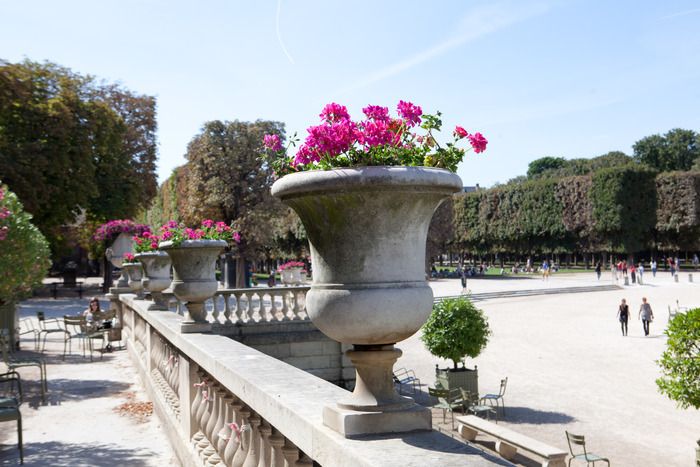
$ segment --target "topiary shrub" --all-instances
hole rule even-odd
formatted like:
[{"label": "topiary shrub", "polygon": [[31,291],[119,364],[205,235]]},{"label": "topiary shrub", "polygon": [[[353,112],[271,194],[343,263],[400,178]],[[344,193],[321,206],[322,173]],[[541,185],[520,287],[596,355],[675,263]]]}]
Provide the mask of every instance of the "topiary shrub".
[{"label": "topiary shrub", "polygon": [[428,350],[434,355],[445,359],[452,360],[455,371],[459,362],[466,356],[476,358],[485,348],[491,334],[487,318],[481,309],[477,309],[467,297],[460,297],[442,300],[435,304],[431,315],[422,329],[422,340]]}]

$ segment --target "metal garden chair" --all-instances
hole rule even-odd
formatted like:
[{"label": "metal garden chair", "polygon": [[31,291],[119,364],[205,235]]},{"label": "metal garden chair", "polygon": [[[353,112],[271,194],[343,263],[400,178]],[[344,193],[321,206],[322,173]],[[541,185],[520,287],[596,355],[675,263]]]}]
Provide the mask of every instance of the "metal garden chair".
[{"label": "metal garden chair", "polygon": [[19,332],[20,336],[27,334],[31,334],[33,339],[34,345],[35,350],[38,350],[39,341],[38,338],[39,330],[35,327],[32,318],[21,318],[19,324],[20,322],[20,330]]},{"label": "metal garden chair", "polygon": [[21,380],[19,374],[15,371],[11,371],[4,373],[0,373],[0,422],[17,421],[17,430],[18,444],[20,456],[20,463],[23,464],[22,422],[20,408],[22,401],[22,395]]},{"label": "metal garden chair", "polygon": [[46,319],[44,311],[38,311],[37,314],[38,324],[39,322],[38,337],[40,342],[43,333],[43,343],[41,347],[42,353],[45,349],[46,339],[49,334],[55,333],[59,333],[65,336],[66,331],[61,325],[61,321],[57,318],[52,318]]},{"label": "metal garden chair", "polygon": [[[572,459],[586,462],[587,466],[592,464],[594,467],[596,462],[606,462],[609,467],[610,463],[609,459],[597,455],[593,453],[588,452],[586,448],[585,437],[581,435],[576,435],[565,431],[570,452],[572,457],[569,460],[568,464],[570,467]],[[575,446],[577,451],[578,452],[574,452]],[[583,451],[579,453],[579,449]]]},{"label": "metal garden chair", "polygon": [[500,388],[498,394],[487,394],[481,397],[481,402],[489,402],[489,404],[493,404],[495,401],[496,408],[502,407],[503,414],[505,417],[505,411],[504,396],[506,389],[508,378],[506,378],[500,380]]},{"label": "metal garden chair", "polygon": [[401,393],[401,389],[404,385],[412,387],[412,394],[416,394],[417,387],[419,388],[421,384],[419,378],[417,378],[413,370],[408,369],[404,368],[401,368],[393,372],[393,380],[396,385],[398,385],[399,393]]},{"label": "metal garden chair", "polygon": [[[67,314],[64,318],[64,325],[66,332],[64,339],[64,347],[63,360],[65,357],[66,353],[70,354],[72,350],[72,343],[73,339],[78,340],[84,356],[87,348],[90,352],[90,361],[93,361],[92,354],[94,350],[93,344],[93,340],[98,340],[102,343],[104,339],[103,331],[92,331],[88,325],[86,318],[83,316],[69,316]],[[101,352],[101,357],[104,355]]]},{"label": "metal garden chair", "polygon": [[428,387],[429,395],[433,397],[437,398],[438,402],[433,407],[442,409],[443,413],[443,422],[445,422],[446,411],[450,410],[452,423],[452,429],[455,430],[453,409],[460,409],[464,413],[464,404],[459,389],[455,388],[451,389],[442,389],[432,388]]},{"label": "metal garden chair", "polygon": [[40,375],[40,386],[42,402],[45,402],[45,397],[47,390],[47,383],[46,366],[44,360],[40,358],[22,357],[15,357],[12,352],[12,343],[10,342],[9,331],[8,329],[0,329],[0,354],[2,354],[2,358],[9,372],[15,371],[16,369],[35,366],[39,369]]},{"label": "metal garden chair", "polygon": [[470,412],[478,416],[485,416],[489,420],[491,413],[495,415],[497,422],[498,420],[498,415],[497,410],[492,404],[481,404],[476,394],[472,394],[471,392],[460,387],[461,397],[466,411]]}]

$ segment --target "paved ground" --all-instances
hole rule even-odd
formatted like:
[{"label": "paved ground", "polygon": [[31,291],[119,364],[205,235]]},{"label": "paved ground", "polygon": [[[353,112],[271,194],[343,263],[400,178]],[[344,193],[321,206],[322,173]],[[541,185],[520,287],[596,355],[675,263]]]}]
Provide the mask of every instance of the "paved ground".
[{"label": "paved ground", "polygon": [[[656,362],[665,347],[664,329],[668,318],[667,305],[700,306],[700,284],[690,284],[685,273],[677,285],[666,272],[653,279],[649,273],[645,286],[630,286],[618,291],[526,297],[485,301],[478,304],[488,315],[493,334],[486,351],[468,366],[479,365],[480,392],[497,392],[500,379],[508,375],[505,426],[560,448],[567,448],[564,430],[586,435],[590,450],[608,456],[616,466],[688,466],[693,464],[695,440],[700,437],[700,410],[678,410],[674,403],[658,393],[654,380],[660,375]],[[595,284],[595,274],[571,274],[552,277],[546,284],[539,277],[531,279],[477,279],[470,281],[469,288],[475,293],[497,290],[513,290],[515,281],[521,289]],[[396,365],[413,368],[426,386],[434,383],[435,363],[445,364],[426,352],[417,335],[398,345],[405,353]],[[642,296],[647,297],[655,312],[650,337],[644,337],[637,312]],[[626,298],[633,313],[628,337],[622,337],[616,317],[617,307],[621,298]],[[457,279],[432,282],[436,295],[457,295],[461,289]],[[609,272],[599,282],[610,284]]]},{"label": "paved ground", "polygon": [[[114,409],[127,402],[137,403],[132,407],[144,407],[145,396],[125,350],[106,353],[101,361],[98,353],[92,363],[75,349],[63,362],[60,357],[63,350],[62,337],[54,334],[47,342],[47,350],[43,355],[47,362],[49,394],[46,403],[42,404],[39,396],[38,373],[35,369],[20,369],[25,388],[30,393],[22,407],[25,454],[25,465],[38,467],[59,466],[133,466],[137,467],[179,465],[155,416],[148,416],[140,420],[135,417],[120,414]],[[37,310],[44,310],[48,316],[60,316],[77,313],[86,308],[87,299],[60,298],[56,300],[41,298],[23,302],[21,309],[21,316],[35,316]],[[15,428],[10,422],[2,424],[0,431],[0,465],[19,465]],[[23,338],[23,348],[32,350],[32,344]],[[38,355],[32,351],[23,353],[27,356]],[[103,301],[103,308],[109,304]]]}]

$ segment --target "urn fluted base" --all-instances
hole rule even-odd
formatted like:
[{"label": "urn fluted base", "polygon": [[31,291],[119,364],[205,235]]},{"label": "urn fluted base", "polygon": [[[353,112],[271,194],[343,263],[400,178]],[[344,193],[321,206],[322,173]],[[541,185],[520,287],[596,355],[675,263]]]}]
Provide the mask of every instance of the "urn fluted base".
[{"label": "urn fluted base", "polygon": [[352,396],[333,405],[324,407],[323,414],[323,423],[347,437],[379,433],[397,433],[432,429],[431,409],[416,404],[411,398],[401,396],[396,393],[392,379],[393,365],[403,352],[391,345],[383,346],[354,346],[354,349],[345,352],[356,368],[356,385]]}]

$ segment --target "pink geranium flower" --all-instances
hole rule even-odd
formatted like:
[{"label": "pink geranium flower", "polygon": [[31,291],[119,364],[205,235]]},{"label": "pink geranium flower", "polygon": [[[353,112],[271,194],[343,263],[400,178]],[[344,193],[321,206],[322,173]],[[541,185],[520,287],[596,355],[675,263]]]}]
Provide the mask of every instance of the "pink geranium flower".
[{"label": "pink geranium flower", "polygon": [[481,133],[478,132],[473,135],[468,135],[467,138],[469,139],[470,143],[473,148],[475,153],[480,153],[485,151],[488,141]]},{"label": "pink geranium flower", "polygon": [[454,132],[453,131],[454,136],[460,139],[467,137],[469,135],[467,131],[464,128],[460,126],[456,126]]}]

